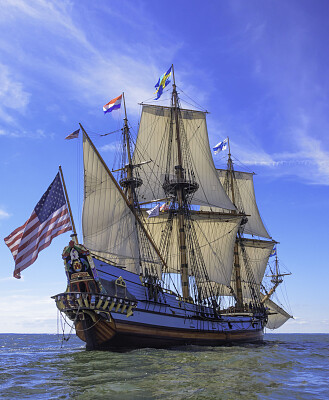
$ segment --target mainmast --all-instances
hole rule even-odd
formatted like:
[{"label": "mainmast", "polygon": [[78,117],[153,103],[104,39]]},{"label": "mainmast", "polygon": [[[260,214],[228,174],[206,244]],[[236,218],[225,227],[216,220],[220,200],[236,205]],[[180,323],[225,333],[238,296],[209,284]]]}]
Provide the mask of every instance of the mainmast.
[{"label": "mainmast", "polygon": [[179,238],[180,260],[180,265],[182,288],[183,298],[186,299],[189,297],[189,284],[188,269],[186,247],[186,238],[184,218],[184,193],[183,189],[184,185],[184,181],[182,161],[182,155],[180,133],[180,127],[179,123],[177,91],[176,88],[174,72],[174,67],[172,64],[173,84],[172,99],[175,122],[176,128],[176,137],[178,160],[178,165],[175,166],[175,171],[177,179],[177,184],[176,191],[178,206],[178,216]]},{"label": "mainmast", "polygon": [[[237,303],[236,305],[238,309],[243,309],[243,298],[241,280],[241,268],[239,260],[239,250],[238,241],[241,237],[238,231],[238,236],[234,248],[234,264],[235,276]],[[231,186],[232,200],[233,203],[236,207],[234,187],[233,164],[231,157],[229,138],[228,139],[228,146],[229,150],[228,157],[228,166],[230,185]],[[232,210],[232,213],[237,213],[237,210]]]}]

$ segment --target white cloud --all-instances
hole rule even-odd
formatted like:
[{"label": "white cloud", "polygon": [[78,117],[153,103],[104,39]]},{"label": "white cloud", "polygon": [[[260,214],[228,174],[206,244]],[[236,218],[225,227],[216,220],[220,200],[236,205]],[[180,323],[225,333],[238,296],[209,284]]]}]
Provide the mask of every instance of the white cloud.
[{"label": "white cloud", "polygon": [[10,214],[8,213],[4,210],[0,208],[0,219],[5,219],[10,217]]},{"label": "white cloud", "polygon": [[119,142],[115,142],[115,143],[108,144],[101,147],[100,146],[100,151],[105,152],[119,151],[118,150],[120,146],[120,143]]},{"label": "white cloud", "polygon": [[30,94],[24,90],[23,84],[15,79],[9,71],[8,67],[0,63],[0,119],[6,122],[13,123],[15,122],[13,115],[15,113],[24,113],[30,100]]},{"label": "white cloud", "polygon": [[[32,69],[37,67],[39,71],[57,82],[58,91],[62,90],[69,91],[69,95],[76,101],[99,106],[100,98],[104,102],[108,101],[110,96],[115,96],[125,90],[128,110],[138,116],[140,108],[137,103],[153,96],[152,90],[159,74],[163,72],[157,65],[157,60],[167,59],[172,60],[175,53],[182,45],[176,40],[171,41],[167,33],[161,33],[159,27],[155,30],[148,34],[148,42],[124,41],[120,38],[121,32],[112,31],[105,50],[100,44],[104,41],[104,32],[95,27],[91,36],[79,14],[74,14],[74,5],[67,1],[60,1],[53,3],[43,0],[29,2],[22,0],[12,0],[1,5],[8,16],[8,24],[19,21],[23,24],[30,24],[29,20],[33,18],[33,31],[38,28],[38,35],[33,42],[34,46],[40,46],[34,51],[28,51],[30,46],[30,38],[28,46],[24,45],[26,38],[20,36],[17,41],[21,47],[20,51],[23,55],[25,65]],[[132,18],[135,30],[145,32],[145,21],[148,17],[138,14],[138,18]],[[17,45],[9,47],[6,42],[6,50],[13,55],[17,53]],[[129,10],[132,14],[141,12],[130,6]],[[117,13],[107,6],[105,11],[110,14]],[[40,40],[40,34],[47,37],[47,41]],[[162,39],[165,39],[166,46],[161,46]],[[56,57],[52,56],[55,50]],[[14,35],[19,35],[15,30]]]}]

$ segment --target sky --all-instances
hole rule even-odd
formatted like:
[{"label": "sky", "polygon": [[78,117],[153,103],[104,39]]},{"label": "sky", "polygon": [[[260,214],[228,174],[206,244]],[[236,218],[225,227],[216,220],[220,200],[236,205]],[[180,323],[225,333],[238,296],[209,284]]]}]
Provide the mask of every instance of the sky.
[{"label": "sky", "polygon": [[[115,0],[106,2],[26,0],[0,0],[0,173],[2,184],[0,203],[0,232],[3,238],[28,219],[33,209],[62,166],[80,241],[81,239],[82,181],[81,140],[64,141],[65,136],[77,129],[80,121],[92,138],[109,166],[113,166],[119,135],[98,136],[121,128],[123,114],[104,115],[101,106],[124,91],[126,99],[128,118],[133,131],[137,129],[141,107],[139,103],[153,98],[155,82],[174,63],[176,81],[183,105],[190,109],[193,101],[210,112],[207,118],[210,144],[214,145],[228,136],[236,168],[255,172],[256,195],[261,215],[272,237],[279,242],[278,255],[283,269],[292,272],[278,292],[279,298],[295,318],[275,332],[299,333],[316,332],[329,333],[329,322],[327,240],[329,193],[329,92],[328,47],[329,27],[327,20],[329,5],[326,0],[248,0],[228,0],[203,2],[190,0],[160,2]],[[2,323],[0,333],[54,333],[61,330],[55,304],[51,296],[66,290],[66,280],[61,253],[71,237],[66,233],[54,239],[50,247],[41,252],[36,262],[23,272],[20,280],[12,278],[14,263],[9,249],[0,241],[0,294]],[[223,166],[227,154],[221,153],[214,158],[216,166]],[[162,105],[168,100],[169,94],[165,93],[159,101]]]}]

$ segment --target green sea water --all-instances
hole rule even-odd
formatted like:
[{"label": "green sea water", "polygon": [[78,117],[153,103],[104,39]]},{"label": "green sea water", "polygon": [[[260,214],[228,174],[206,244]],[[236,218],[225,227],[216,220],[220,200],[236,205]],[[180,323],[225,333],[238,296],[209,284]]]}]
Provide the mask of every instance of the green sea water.
[{"label": "green sea water", "polygon": [[68,342],[61,346],[61,337],[56,335],[48,335],[0,334],[0,399],[7,399],[176,399],[296,399],[329,399],[329,335],[321,334],[266,334],[264,344],[224,347],[202,347],[190,346],[168,350],[146,349],[120,353],[94,351],[90,352],[85,351],[83,343],[73,335]]}]

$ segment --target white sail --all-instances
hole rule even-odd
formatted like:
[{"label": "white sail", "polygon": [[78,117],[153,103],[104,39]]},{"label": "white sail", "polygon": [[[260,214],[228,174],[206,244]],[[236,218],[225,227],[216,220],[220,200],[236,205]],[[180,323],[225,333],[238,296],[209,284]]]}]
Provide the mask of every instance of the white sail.
[{"label": "white sail", "polygon": [[[259,288],[263,279],[269,257],[275,244],[275,241],[268,241],[249,239],[244,238],[241,243],[243,245],[238,244],[240,271],[242,290],[244,298],[251,298],[250,289],[250,284],[256,284]],[[232,271],[231,282],[230,284],[232,288],[236,289],[235,271],[233,267]],[[223,286],[220,290],[221,295],[232,295],[229,288]],[[242,247],[245,249],[245,255],[242,249]]]},{"label": "white sail", "polygon": [[[234,181],[235,203],[239,211],[244,212],[247,216],[248,220],[245,226],[244,233],[246,233],[254,236],[258,236],[266,238],[271,238],[266,229],[260,215],[257,205],[255,195],[253,179],[253,173],[250,173],[238,171],[234,171]],[[217,171],[221,184],[232,201],[232,196],[231,183],[228,170],[218,169]],[[201,207],[201,210],[207,211],[212,208],[207,207]],[[217,209],[213,209],[213,211],[222,211]]]},{"label": "white sail", "polygon": [[[161,199],[166,197],[162,186],[166,172],[167,160],[172,160],[172,165],[178,165],[177,152],[177,147],[176,143],[169,144],[169,135],[171,127],[176,133],[175,122],[172,123],[171,112],[171,108],[167,107],[153,106],[143,105],[142,114],[133,159],[133,165],[140,164],[145,161],[151,160],[150,162],[141,166],[139,170],[139,174],[143,181],[143,185],[139,190],[139,198],[140,202],[149,202],[155,199]],[[199,187],[192,199],[192,204],[219,207],[230,210],[234,210],[235,208],[225,192],[219,180],[213,161],[209,143],[206,122],[206,116],[204,112],[189,110],[180,110],[181,120],[181,124],[180,128],[185,131],[187,138],[187,144],[190,150],[192,160],[190,160]],[[172,171],[170,173],[174,174],[176,172]],[[183,164],[183,168],[187,167]]]},{"label": "white sail", "polygon": [[[83,236],[85,246],[94,254],[108,259],[132,272],[141,273],[140,260],[140,253],[137,228],[135,221],[135,217],[117,186],[109,174],[97,153],[85,135],[84,134],[83,139],[84,169],[84,200],[82,220]],[[144,260],[147,262],[151,260]]]},{"label": "white sail", "polygon": [[[234,182],[236,183],[234,186],[236,206],[241,211],[248,215],[248,221],[245,226],[244,233],[258,236],[266,238],[271,238],[267,231],[261,218],[257,205],[255,195],[253,179],[253,173],[250,173],[238,171],[234,171]],[[219,169],[217,172],[223,186],[226,187],[225,180],[227,183],[227,170]],[[232,200],[231,190],[226,190],[231,200]],[[238,203],[241,202],[241,210]],[[230,187],[230,183],[228,181],[228,187]]]},{"label": "white sail", "polygon": [[277,329],[280,327],[291,318],[293,318],[293,317],[271,300],[267,299],[266,301],[265,299],[264,305],[268,310],[269,311],[268,320],[266,324],[266,327],[270,329]]},{"label": "white sail", "polygon": [[[238,228],[242,218],[234,215],[219,215],[207,213],[194,213],[192,218],[195,231],[208,275],[210,280],[225,285],[230,285],[233,263],[233,249]],[[177,218],[174,218],[172,224],[172,232],[169,247],[166,253],[166,259],[169,270],[165,272],[178,273],[180,268],[178,230],[177,223]],[[146,219],[146,225],[150,232],[157,246],[160,247],[162,234],[166,227],[168,216],[167,214],[152,218]],[[191,265],[188,263],[190,276],[192,274]],[[185,230],[188,231],[188,221],[186,221],[186,226]]]},{"label": "white sail", "polygon": [[[260,285],[263,279],[267,264],[271,253],[274,246],[276,242],[272,241],[267,241],[250,239],[242,238],[242,243],[245,249],[247,255],[247,259],[250,264],[250,267],[252,271],[254,280],[257,285]],[[241,267],[242,273],[241,278],[243,282],[248,282],[248,278],[246,273],[245,262],[242,252],[240,244],[239,246],[240,259],[242,263]]]}]

